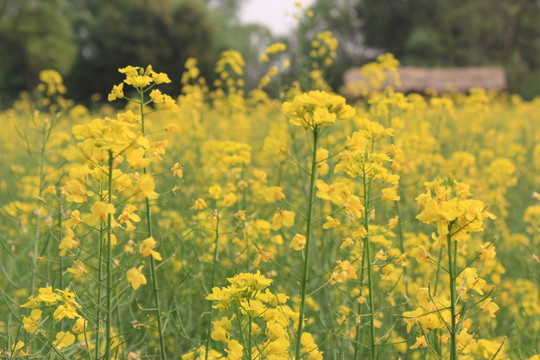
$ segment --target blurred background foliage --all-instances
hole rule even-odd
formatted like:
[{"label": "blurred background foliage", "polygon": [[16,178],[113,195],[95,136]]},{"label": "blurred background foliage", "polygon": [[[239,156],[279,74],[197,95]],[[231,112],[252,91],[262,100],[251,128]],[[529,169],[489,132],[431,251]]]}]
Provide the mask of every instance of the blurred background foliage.
[{"label": "blurred background foliage", "polygon": [[202,75],[211,82],[215,77],[213,68],[221,50],[232,49],[240,51],[246,60],[247,85],[253,87],[265,68],[257,62],[259,54],[275,40],[287,43],[297,58],[291,69],[290,78],[297,78],[309,54],[311,42],[320,31],[331,30],[340,43],[337,62],[325,72],[326,80],[336,89],[341,85],[343,72],[351,66],[360,66],[383,52],[393,52],[403,65],[424,66],[466,66],[503,65],[508,75],[509,89],[529,99],[540,93],[540,1],[536,0],[334,0],[316,0],[310,8],[314,16],[300,15],[298,28],[286,38],[276,38],[265,26],[242,24],[237,16],[244,0],[0,0],[0,106],[7,106],[21,91],[34,89],[40,69],[54,68],[64,75],[72,99],[79,101],[98,100],[110,91],[110,84],[120,82],[117,68],[129,65],[151,65],[169,74],[174,83],[178,83],[187,57],[198,57]]}]

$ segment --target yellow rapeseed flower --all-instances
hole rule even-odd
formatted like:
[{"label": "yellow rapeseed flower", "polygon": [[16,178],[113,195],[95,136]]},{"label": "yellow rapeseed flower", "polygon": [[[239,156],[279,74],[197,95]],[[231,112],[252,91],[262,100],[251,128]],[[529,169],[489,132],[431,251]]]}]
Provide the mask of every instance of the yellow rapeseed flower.
[{"label": "yellow rapeseed flower", "polygon": [[113,204],[107,203],[101,201],[97,201],[92,205],[91,210],[92,216],[96,219],[105,222],[107,221],[108,214],[113,214],[117,211],[116,210]]},{"label": "yellow rapeseed flower", "polygon": [[134,195],[141,197],[145,197],[151,200],[158,198],[159,195],[154,191],[155,185],[154,178],[150,175],[144,174],[140,176],[140,177],[133,190]]},{"label": "yellow rapeseed flower", "polygon": [[243,347],[238,341],[233,339],[234,340],[230,340],[228,344],[228,348],[224,350],[228,353],[226,360],[241,360],[243,355]]},{"label": "yellow rapeseed flower", "polygon": [[67,347],[71,345],[75,342],[75,337],[72,333],[68,331],[66,332],[61,331],[56,334],[56,339],[53,343],[58,350],[60,350],[65,347]]},{"label": "yellow rapeseed flower", "polygon": [[296,234],[293,238],[289,246],[295,250],[299,251],[303,249],[305,249],[304,248],[306,244],[306,237],[302,235],[298,234]]},{"label": "yellow rapeseed flower", "polygon": [[31,311],[30,317],[22,316],[22,321],[24,329],[29,333],[34,333],[41,321],[42,315],[42,311],[38,309],[35,309]]},{"label": "yellow rapeseed flower", "polygon": [[119,85],[114,85],[112,90],[111,93],[108,94],[108,101],[113,101],[117,99],[122,99],[124,96],[123,87],[124,83],[120,83]]},{"label": "yellow rapeseed flower", "polygon": [[323,229],[331,229],[338,228],[341,226],[341,222],[337,219],[334,218],[330,216],[326,216],[326,222],[327,223],[323,224]]},{"label": "yellow rapeseed flower", "polygon": [[147,282],[146,278],[142,273],[143,264],[137,268],[135,267],[134,267],[130,269],[126,272],[127,279],[130,284],[134,290],[137,290],[141,285],[145,285]]},{"label": "yellow rapeseed flower", "polygon": [[150,237],[142,241],[139,251],[141,257],[151,256],[150,255],[156,260],[161,261],[162,259],[161,254],[153,249],[158,245],[153,237]]},{"label": "yellow rapeseed flower", "polygon": [[338,119],[348,119],[355,115],[355,109],[345,103],[345,99],[338,95],[333,95],[322,91],[316,90],[296,96],[292,102],[284,102],[282,108],[283,112],[290,117],[290,123],[297,126],[303,126],[304,128],[313,130],[317,127],[322,126],[330,126]]},{"label": "yellow rapeseed flower", "polygon": [[75,234],[71,228],[67,228],[67,233],[65,237],[63,237],[58,247],[60,251],[59,255],[61,256],[65,256],[68,250],[70,250],[76,248],[79,244],[79,240],[74,238]]}]

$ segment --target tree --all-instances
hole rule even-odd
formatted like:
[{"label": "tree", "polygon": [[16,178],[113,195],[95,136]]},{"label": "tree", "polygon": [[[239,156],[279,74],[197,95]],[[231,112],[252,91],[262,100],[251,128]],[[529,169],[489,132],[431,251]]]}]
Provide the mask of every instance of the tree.
[{"label": "tree", "polygon": [[508,73],[511,86],[515,89],[532,73],[540,71],[540,27],[537,22],[540,17],[540,3],[536,0],[511,0],[503,1],[481,0],[470,1],[466,0],[356,0],[357,13],[363,24],[362,29],[367,45],[393,52],[404,64],[426,66],[504,65]]},{"label": "tree", "polygon": [[143,66],[150,64],[158,71],[167,72],[176,85],[170,87],[178,88],[178,84],[185,61],[190,57],[197,57],[203,70],[208,72],[216,56],[209,51],[213,40],[213,26],[210,22],[205,8],[193,1],[185,0],[175,5],[166,0],[117,0],[113,1],[99,0],[81,0],[73,4],[72,13],[80,14],[73,25],[81,49],[76,65],[67,82],[73,98],[80,100],[88,99],[91,94],[97,93],[103,96],[109,92],[112,85],[121,81],[121,77],[117,70],[128,65]]},{"label": "tree", "polygon": [[361,29],[362,23],[357,13],[354,2],[349,0],[337,0],[333,1],[317,0],[309,9],[312,16],[308,16],[307,12],[304,12],[299,19],[298,34],[297,34],[301,56],[305,59],[309,58],[309,53],[311,49],[311,41],[315,39],[316,35],[321,32],[328,30],[332,31],[333,35],[339,42],[337,61],[328,71],[326,75],[328,83],[335,89],[339,88],[342,82],[342,76],[345,70],[350,67],[358,64],[365,60],[367,54]]},{"label": "tree", "polygon": [[240,9],[243,4],[247,0],[202,0],[206,6],[215,12],[221,14],[229,19],[229,23],[231,20],[238,21],[237,16]]},{"label": "tree", "polygon": [[0,92],[7,98],[15,98],[21,90],[30,90],[35,86],[39,72],[44,69],[53,68],[66,75],[73,66],[77,50],[76,46],[71,40],[71,34],[70,23],[63,10],[66,4],[65,0],[34,1],[28,0],[1,0],[0,5],[0,54]]},{"label": "tree", "polygon": [[537,22],[540,17],[540,4],[538,0],[510,0],[504,1],[482,0],[339,0],[333,1],[317,0],[310,8],[314,14],[313,18],[302,17],[299,29],[302,54],[309,52],[309,43],[317,32],[329,29],[339,41],[338,64],[333,66],[327,80],[336,88],[344,71],[351,66],[357,66],[383,52],[392,52],[404,65],[427,66],[468,66],[499,65],[504,66],[508,74],[511,89],[519,90],[524,94],[540,93],[540,86],[531,78],[540,78],[540,27]]}]

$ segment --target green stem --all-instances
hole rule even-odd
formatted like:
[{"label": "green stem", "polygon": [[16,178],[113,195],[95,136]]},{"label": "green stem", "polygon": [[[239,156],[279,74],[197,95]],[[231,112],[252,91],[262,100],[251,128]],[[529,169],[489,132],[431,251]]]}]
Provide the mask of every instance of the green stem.
[{"label": "green stem", "polygon": [[[40,238],[41,209],[42,208],[38,205],[36,213],[37,215],[36,226],[36,230],[34,239],[32,259],[31,279],[30,284],[30,295],[34,294],[33,293],[34,285],[34,279],[37,272],[37,262],[38,246]],[[49,135],[52,130],[52,125],[47,133],[45,124],[42,133],[42,145],[40,153],[40,171],[39,180],[38,201],[41,201],[41,198],[44,185],[44,166],[45,154],[46,146]]]},{"label": "green stem", "polygon": [[[216,229],[214,249],[213,264],[212,274],[211,279],[211,285],[210,289],[214,288],[216,274],[216,270],[218,259],[219,252],[218,248],[219,242],[219,212],[220,211],[216,210]],[[209,312],[210,317],[208,325],[206,341],[206,345],[205,360],[208,360],[209,347],[210,343],[210,337],[212,324],[213,312],[213,308],[211,302]]]},{"label": "green stem", "polygon": [[[250,271],[251,248],[250,238],[247,231],[248,223],[246,219],[242,224],[242,230],[244,241],[246,248],[246,272]],[[243,209],[247,214],[247,187],[242,188],[242,199]],[[242,170],[242,182],[245,178],[245,165]]]},{"label": "green stem", "polygon": [[307,218],[305,254],[304,259],[303,274],[301,286],[301,298],[297,334],[295,359],[300,360],[301,356],[301,340],[303,329],[303,324],[305,308],[306,291],[307,285],[309,262],[309,258],[312,228],[312,218],[314,199],[315,187],[315,183],[317,175],[317,163],[316,159],[317,145],[319,133],[319,128],[316,126],[313,130],[313,138],[312,159],[310,177],[310,183]]},{"label": "green stem", "polygon": [[158,330],[160,343],[161,359],[166,359],[165,346],[164,344],[163,329],[161,318],[160,304],[158,294],[158,286],[156,274],[156,270],[155,261],[151,255],[150,260],[151,273],[153,285],[154,300],[156,307]]},{"label": "green stem", "polygon": [[[105,339],[106,343],[105,358],[107,360],[111,359],[111,337],[112,315],[112,249],[112,214],[108,212],[107,219],[107,243],[106,266],[107,277],[106,284],[106,310],[107,314],[106,321],[106,334]],[[108,175],[108,204],[112,204],[112,194],[113,160],[112,150],[109,150]]]},{"label": "green stem", "polygon": [[364,206],[365,210],[364,225],[366,233],[367,233],[364,239],[364,245],[368,277],[368,300],[370,323],[370,341],[371,359],[374,360],[376,352],[375,337],[374,314],[373,287],[373,277],[371,261],[370,248],[369,222],[370,190],[370,184],[368,184],[368,177],[364,169],[363,179],[364,197]]},{"label": "green stem", "polygon": [[51,320],[50,331],[50,339],[54,339],[56,337],[55,334],[55,320],[54,313],[52,309],[53,308],[49,308],[49,316]]},{"label": "green stem", "polygon": [[38,246],[40,234],[40,232],[41,208],[42,207],[38,206],[37,211],[36,231],[34,240],[34,244],[32,256],[32,267],[30,285],[30,294],[34,293],[33,292],[34,284],[34,278],[37,271],[37,260]]},{"label": "green stem", "polygon": [[243,229],[242,229],[245,245],[246,243],[246,270],[244,271],[249,272],[250,270],[250,255],[251,257],[250,250],[250,237],[248,236],[246,228],[247,228],[247,222],[246,220],[243,224]]},{"label": "green stem", "polygon": [[[156,273],[156,269],[154,257],[150,256],[150,265],[153,288],[154,301],[156,308],[159,338],[160,342],[161,359],[166,359],[165,347],[164,342],[163,331],[161,317],[161,312],[160,303],[158,295],[158,283]],[[150,207],[149,200],[147,197],[146,201],[147,219],[147,228],[148,236],[151,237],[152,236],[151,221],[151,212]]]},{"label": "green stem", "polygon": [[[399,202],[395,200],[394,204],[395,216],[397,217],[398,221],[397,225],[399,242],[400,246],[400,250],[402,254],[405,254],[404,238],[402,221],[399,209]],[[405,290],[405,295],[407,300],[409,300],[408,284],[408,280],[407,267],[403,267],[403,278]]]},{"label": "green stem", "polygon": [[239,314],[238,308],[238,304],[235,303],[235,312],[236,316],[235,317],[238,324],[238,328],[241,329],[242,329],[241,334],[242,335],[240,338],[242,345],[245,349],[246,345],[246,343],[244,334],[243,329],[244,327],[242,326],[240,312]]},{"label": "green stem", "polygon": [[451,301],[450,305],[451,315],[451,330],[450,334],[451,338],[450,350],[451,360],[457,360],[458,356],[457,347],[457,337],[456,314],[456,284],[457,254],[457,244],[452,243],[451,234],[451,230],[453,223],[448,226],[448,234],[447,238],[448,250],[449,274],[450,280],[450,295]]},{"label": "green stem", "polygon": [[[150,266],[153,288],[153,294],[156,311],[157,324],[159,337],[160,349],[160,359],[165,360],[166,356],[161,317],[161,310],[159,298],[158,293],[158,284],[156,274],[156,268],[154,258],[150,255]],[[146,207],[147,233],[148,237],[152,237],[153,231],[152,233],[151,211],[150,202],[147,197],[145,203]],[[140,97],[141,130],[143,137],[145,134],[145,125],[144,102],[144,92],[141,90],[139,91]],[[143,173],[147,175],[147,167],[143,168]]]},{"label": "green stem", "polygon": [[278,99],[281,104],[282,101],[282,85],[281,76],[281,72],[278,68],[277,79],[277,85]]},{"label": "green stem", "polygon": [[249,316],[248,327],[248,343],[247,350],[248,354],[247,359],[252,359],[252,318],[253,317]]},{"label": "green stem", "polygon": [[[435,283],[434,285],[433,296],[435,296],[437,292],[437,290],[440,274],[440,269],[441,269],[438,265],[436,272]],[[438,261],[437,263],[440,264],[442,259],[443,250],[442,246],[439,252]]]},{"label": "green stem", "polygon": [[[102,292],[102,287],[103,257],[103,235],[104,231],[103,226],[103,222],[100,221],[99,237],[98,256],[98,273],[97,277],[98,281],[98,288],[96,310],[96,326],[95,355],[95,359],[99,359],[100,347],[101,316],[101,312],[102,308],[101,306]],[[100,195],[102,193],[100,189]]]},{"label": "green stem", "polygon": [[[361,323],[360,321],[357,325],[356,331],[356,340],[354,348],[355,348],[354,353],[354,358],[355,360],[359,360],[360,352],[361,330]],[[362,255],[361,274],[360,279],[361,285],[361,289],[363,288],[364,274],[366,254],[365,253],[365,246],[362,250]],[[359,303],[358,306],[358,315],[360,320],[361,320],[362,308],[363,303]],[[361,291],[360,296],[362,296],[362,292]],[[367,216],[367,214],[363,215]]]},{"label": "green stem", "polygon": [[[60,242],[62,239],[62,207],[60,202],[59,204],[58,224],[59,238]],[[59,263],[59,273],[60,285],[60,289],[64,290],[63,279],[63,258],[64,257],[60,256]]]}]

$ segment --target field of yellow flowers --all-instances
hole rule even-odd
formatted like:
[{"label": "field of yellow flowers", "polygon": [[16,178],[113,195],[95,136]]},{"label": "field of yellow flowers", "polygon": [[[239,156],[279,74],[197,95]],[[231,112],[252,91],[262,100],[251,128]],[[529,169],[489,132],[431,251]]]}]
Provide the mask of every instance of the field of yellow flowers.
[{"label": "field of yellow flowers", "polygon": [[[211,92],[192,58],[187,63],[178,100],[159,91],[171,79],[150,66],[119,68],[126,80],[113,86],[108,100],[123,110],[106,105],[90,109],[71,103],[58,72],[44,71],[34,99],[23,94],[12,108],[1,113],[0,244],[0,357],[7,359],[225,359],[229,360],[492,359],[539,359],[540,315],[540,98],[529,103],[509,94],[491,94],[477,88],[468,94],[435,95],[404,95],[379,85],[398,63],[390,54],[363,68],[366,80],[359,100],[347,100],[331,91],[322,79],[325,67],[331,65],[337,44],[327,32],[315,41],[310,75],[288,88],[281,87],[280,76],[289,63],[281,60],[286,45],[273,44],[260,59],[272,65],[256,90],[244,92],[243,61],[238,52],[225,51],[215,68],[220,77]],[[269,84],[277,85],[278,98],[271,98],[265,90]]]}]

